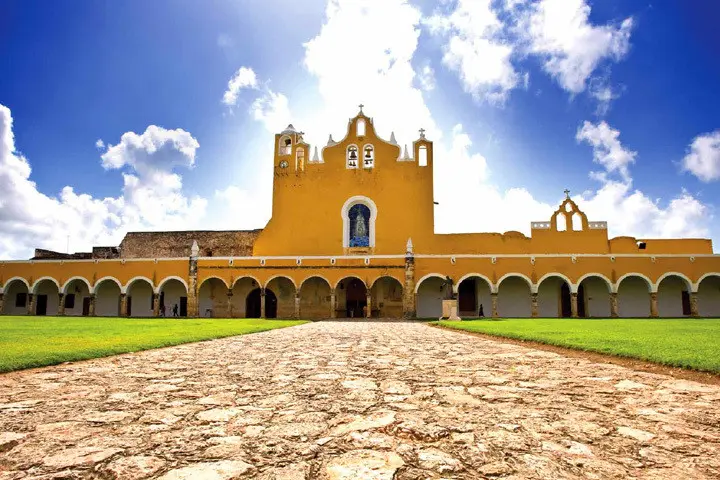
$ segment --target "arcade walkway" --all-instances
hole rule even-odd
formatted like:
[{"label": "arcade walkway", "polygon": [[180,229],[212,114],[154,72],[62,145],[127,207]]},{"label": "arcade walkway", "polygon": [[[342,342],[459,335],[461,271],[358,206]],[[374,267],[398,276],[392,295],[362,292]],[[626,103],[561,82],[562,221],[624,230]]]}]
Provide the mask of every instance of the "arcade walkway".
[{"label": "arcade walkway", "polygon": [[720,477],[720,387],[691,382],[484,339],[414,322],[322,322],[267,332],[4,375],[0,375],[0,479],[144,478],[181,479],[197,478],[328,479],[504,478],[703,479]]}]

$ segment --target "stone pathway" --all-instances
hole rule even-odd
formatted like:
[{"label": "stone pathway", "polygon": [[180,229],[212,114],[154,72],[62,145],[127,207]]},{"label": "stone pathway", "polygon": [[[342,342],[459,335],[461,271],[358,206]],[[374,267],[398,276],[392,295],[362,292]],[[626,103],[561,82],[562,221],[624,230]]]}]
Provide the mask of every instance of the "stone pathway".
[{"label": "stone pathway", "polygon": [[268,332],[22,372],[0,375],[0,479],[202,479],[424,479],[431,478],[576,479],[720,479],[720,388],[493,341],[413,323],[322,322]]}]

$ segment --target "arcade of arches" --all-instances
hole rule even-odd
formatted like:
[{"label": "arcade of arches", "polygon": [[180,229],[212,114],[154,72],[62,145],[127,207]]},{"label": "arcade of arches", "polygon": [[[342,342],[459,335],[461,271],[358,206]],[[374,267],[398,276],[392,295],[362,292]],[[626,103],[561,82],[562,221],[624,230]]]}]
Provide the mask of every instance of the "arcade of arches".
[{"label": "arcade of arches", "polygon": [[[628,274],[614,284],[601,275],[586,274],[576,285],[560,274],[548,274],[534,284],[523,274],[507,274],[494,285],[485,276],[468,274],[454,288],[461,317],[543,317],[621,317],[632,318],[657,317],[720,316],[720,275],[707,275],[695,286],[683,276],[668,274],[655,285],[642,275]],[[221,278],[209,277],[198,288],[198,317],[279,318],[400,318],[404,316],[404,287],[398,279],[388,276],[379,277],[369,287],[364,280],[354,276],[345,277],[333,285],[321,276],[309,276],[298,285],[292,278],[277,276],[262,285],[253,277],[238,277],[230,287]],[[37,315],[161,317],[188,317],[188,286],[181,278],[169,278],[154,286],[148,278],[136,278],[124,286],[114,278],[103,278],[93,285],[84,278],[74,278],[62,284],[49,277],[37,280],[31,286],[24,279],[12,279],[4,285],[0,313],[11,315],[33,314]],[[413,299],[417,318],[438,318],[442,312],[445,278],[439,273],[422,278],[415,288]]]}]

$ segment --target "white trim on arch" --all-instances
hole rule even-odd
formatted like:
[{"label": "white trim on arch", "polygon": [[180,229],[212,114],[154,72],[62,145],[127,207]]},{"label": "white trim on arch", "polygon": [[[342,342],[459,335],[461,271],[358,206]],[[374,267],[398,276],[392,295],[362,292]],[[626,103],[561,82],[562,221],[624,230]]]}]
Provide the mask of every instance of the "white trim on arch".
[{"label": "white trim on arch", "polygon": [[444,281],[447,277],[438,273],[429,273],[418,280],[415,286],[415,290],[414,293],[418,294],[419,288],[424,281],[429,278],[435,277],[439,278]]},{"label": "white trim on arch", "polygon": [[158,286],[153,289],[155,293],[159,294],[166,283],[172,280],[177,280],[183,284],[185,288],[186,292],[189,292],[189,288],[187,282],[182,278],[178,276],[170,276],[163,278],[158,285]]},{"label": "white trim on arch", "polygon": [[213,279],[215,279],[221,281],[225,286],[225,287],[229,289],[227,282],[222,278],[218,276],[212,276],[204,278],[198,285],[198,292],[202,286],[207,282]]},{"label": "white trim on arch", "polygon": [[343,223],[343,248],[348,248],[350,239],[349,232],[349,209],[356,204],[362,204],[366,206],[370,209],[369,229],[369,247],[375,247],[375,227],[378,211],[376,204],[368,197],[358,195],[350,198],[344,203],[341,209],[341,216]]},{"label": "white trim on arch", "polygon": [[102,282],[107,281],[112,281],[117,284],[119,288],[121,293],[124,293],[123,288],[122,282],[118,279],[116,277],[110,276],[106,276],[97,280],[94,285],[92,290],[92,294],[96,292],[98,287]]},{"label": "white trim on arch", "polygon": [[499,293],[499,289],[503,281],[511,277],[517,277],[521,278],[526,281],[530,289],[530,293],[537,293],[537,286],[533,283],[531,279],[525,275],[521,273],[515,272],[511,272],[502,276],[498,281],[496,287],[498,293]]},{"label": "white trim on arch", "polygon": [[567,283],[571,293],[577,293],[578,286],[573,283],[566,275],[556,272],[549,272],[544,275],[537,281],[535,289],[537,293],[542,282],[547,279],[551,277],[556,277],[562,279]]},{"label": "white trim on arch", "polygon": [[589,278],[596,277],[601,279],[605,282],[608,289],[608,293],[617,293],[615,289],[615,285],[608,278],[602,274],[598,273],[588,273],[581,276],[578,280],[576,284],[578,290],[582,282],[583,281]]},{"label": "white trim on arch", "polygon": [[265,289],[267,289],[271,281],[276,279],[283,278],[289,280],[293,285],[297,293],[298,289],[297,286],[295,282],[291,277],[284,275],[274,275],[267,279],[263,287]]},{"label": "white trim on arch", "polygon": [[84,282],[88,288],[89,294],[94,294],[94,288],[87,279],[81,276],[74,276],[70,278],[69,278],[63,285],[60,291],[61,293],[66,294],[67,294],[67,289],[72,281],[76,280],[80,280]]},{"label": "white trim on arch", "polygon": [[120,293],[127,294],[127,291],[131,285],[137,281],[142,280],[143,280],[150,284],[152,290],[155,294],[155,288],[153,284],[152,280],[144,276],[138,276],[131,278],[122,288]]},{"label": "white trim on arch", "polygon": [[356,279],[362,282],[366,289],[366,291],[368,291],[368,287],[366,282],[361,278],[355,275],[349,275],[339,279],[336,283],[334,287],[335,290],[337,290],[340,283],[348,279]]},{"label": "white trim on arch", "polygon": [[301,281],[297,289],[299,293],[301,291],[303,286],[307,281],[312,279],[313,278],[317,278],[321,279],[326,282],[327,286],[331,289],[332,289],[332,284],[328,279],[321,275],[312,275],[307,277]]},{"label": "white trim on arch", "polygon": [[4,291],[7,287],[9,285],[16,280],[19,281],[25,285],[28,291],[28,293],[32,293],[29,282],[24,278],[23,277],[15,276],[16,277],[12,277],[6,281],[4,283],[0,289],[0,293],[4,293]]},{"label": "white trim on arch", "polygon": [[625,274],[618,278],[615,284],[615,293],[619,292],[619,287],[624,279],[631,277],[637,277],[641,278],[645,280],[648,286],[649,293],[658,293],[654,283],[646,276],[643,274],[635,272],[631,272]]},{"label": "white trim on arch", "polygon": [[654,285],[655,291],[659,291],[659,286],[662,281],[666,278],[671,276],[675,276],[680,278],[684,281],[685,285],[688,289],[689,293],[697,290],[693,290],[694,285],[692,281],[685,275],[681,273],[677,272],[666,272],[658,278]]},{"label": "white trim on arch", "polygon": [[55,278],[48,276],[44,276],[39,278],[34,282],[30,291],[30,293],[34,294],[36,293],[36,289],[40,282],[44,281],[45,280],[49,280],[53,282],[56,286],[58,290],[59,293],[60,291],[60,287],[59,283]]},{"label": "white trim on arch", "polygon": [[234,279],[231,289],[234,289],[238,282],[242,281],[244,279],[249,279],[255,282],[256,284],[257,285],[252,288],[264,288],[262,287],[263,283],[259,281],[259,279],[252,275],[243,275]]},{"label": "white trim on arch", "polygon": [[483,279],[487,283],[490,288],[491,293],[497,293],[497,288],[490,279],[486,276],[482,274],[478,273],[468,273],[459,278],[457,282],[453,286],[453,292],[458,294],[459,285],[465,280],[469,278],[476,277]]},{"label": "white trim on arch", "polygon": [[715,277],[719,278],[720,280],[720,272],[708,272],[700,277],[697,282],[693,284],[693,292],[698,292],[701,284],[706,278]]}]

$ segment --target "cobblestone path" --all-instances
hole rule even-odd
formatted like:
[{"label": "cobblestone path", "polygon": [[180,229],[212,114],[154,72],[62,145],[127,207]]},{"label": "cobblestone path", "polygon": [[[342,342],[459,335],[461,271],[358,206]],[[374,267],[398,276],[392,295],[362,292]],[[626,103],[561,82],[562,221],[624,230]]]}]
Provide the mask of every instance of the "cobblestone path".
[{"label": "cobblestone path", "polygon": [[353,479],[502,478],[693,479],[720,478],[720,388],[484,339],[414,323],[323,322],[256,334],[22,372],[0,375],[0,479],[137,479],[144,478],[212,480],[242,478],[275,479]]}]

